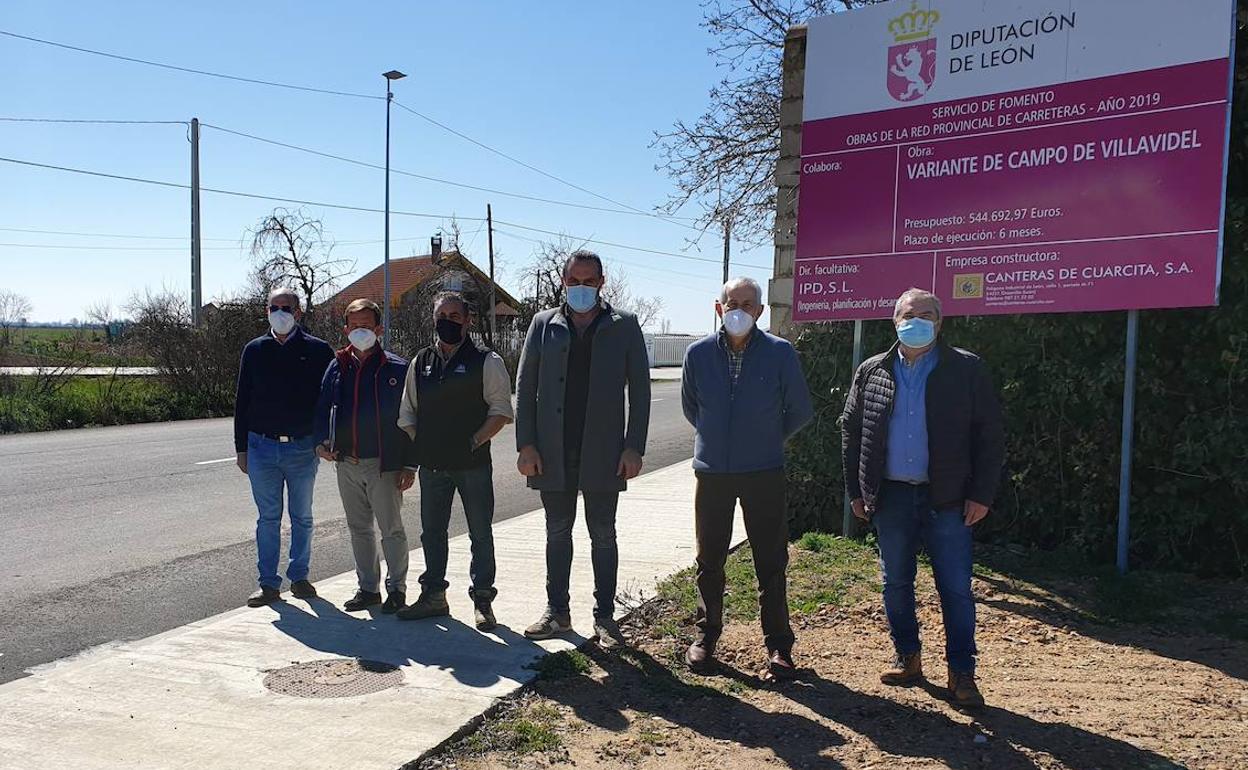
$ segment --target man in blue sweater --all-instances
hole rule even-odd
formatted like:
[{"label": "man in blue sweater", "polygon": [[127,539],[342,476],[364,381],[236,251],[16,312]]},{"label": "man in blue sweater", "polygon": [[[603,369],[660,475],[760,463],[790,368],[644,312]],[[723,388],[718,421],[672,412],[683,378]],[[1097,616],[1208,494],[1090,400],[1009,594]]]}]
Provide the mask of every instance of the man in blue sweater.
[{"label": "man in blue sweater", "polygon": [[313,598],[317,593],[308,579],[313,528],[312,499],[318,461],[314,451],[313,418],[323,373],[335,354],[327,343],[304,332],[297,324],[301,316],[300,300],[294,289],[280,288],[271,292],[267,309],[271,331],[247,343],[242,353],[236,396],[234,430],[238,468],[248,476],[258,512],[256,536],[260,590],[249,598],[248,607],[261,607],[280,600],[281,578],[278,573],[284,495],[287,499],[291,527],[289,561],[286,574],[296,598]]},{"label": "man in blue sweater", "polygon": [[762,627],[769,656],[768,674],[776,678],[791,678],[795,672],[792,651],[794,636],[788,618],[786,582],[788,532],[783,444],[811,420],[814,407],[795,351],[788,341],[759,330],[755,325],[764,308],[760,284],[749,278],[735,278],[724,285],[716,308],[724,323],[720,331],[691,345],[685,355],[682,388],[683,411],[696,430],[694,467],[697,479],[695,510],[699,637],[686,653],[686,663],[697,672],[712,667],[715,646],[722,631],[724,569],[730,543],[735,505],[740,499],[759,584]]}]

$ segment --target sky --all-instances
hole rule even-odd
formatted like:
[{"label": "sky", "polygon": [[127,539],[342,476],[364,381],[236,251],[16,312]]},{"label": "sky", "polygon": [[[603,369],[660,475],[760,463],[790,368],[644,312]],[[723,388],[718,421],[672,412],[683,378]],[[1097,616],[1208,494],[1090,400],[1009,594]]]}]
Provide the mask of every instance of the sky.
[{"label": "sky", "polygon": [[[361,99],[234,82],[119,61],[0,36],[0,118],[200,122],[375,164],[384,163],[386,70],[398,69],[409,76],[394,85],[395,100],[478,141],[588,190],[648,213],[668,198],[675,186],[656,166],[653,132],[699,116],[718,77],[697,2],[396,2],[365,4],[318,2],[113,3],[6,0],[0,7],[0,30],[116,54],[250,78],[384,97]],[[121,308],[135,292],[168,288],[190,295],[189,191],[0,162],[0,287],[28,296],[39,321],[69,321],[100,300]],[[489,264],[481,219],[489,202],[498,223],[495,240],[503,287],[522,295],[518,279],[541,235],[517,225],[709,260],[705,262],[590,243],[614,269],[623,268],[633,293],[660,297],[673,332],[710,332],[721,274],[722,238],[715,231],[701,237],[683,222],[535,202],[392,174],[391,210],[436,215],[391,217],[391,258],[428,252],[428,237],[456,216],[463,232],[463,252],[480,265]],[[187,126],[0,122],[0,157],[184,184],[191,178]],[[375,209],[384,206],[383,172],[202,128],[200,144],[202,186]],[[391,168],[485,187],[590,206],[619,207],[524,168],[395,106],[391,118]],[[246,231],[281,203],[202,193],[204,300],[230,294],[242,285],[251,260],[244,246]],[[356,260],[355,277],[382,262],[383,215],[307,206],[338,245],[333,254]],[[767,283],[773,250],[733,242],[733,271]],[[115,235],[62,235],[28,230]]]}]

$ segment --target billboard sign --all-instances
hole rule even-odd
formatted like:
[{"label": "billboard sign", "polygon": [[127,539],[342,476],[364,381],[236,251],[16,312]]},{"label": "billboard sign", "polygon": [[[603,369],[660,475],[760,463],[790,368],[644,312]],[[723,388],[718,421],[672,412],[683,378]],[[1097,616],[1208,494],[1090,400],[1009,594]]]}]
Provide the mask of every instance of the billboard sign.
[{"label": "billboard sign", "polygon": [[894,297],[913,285],[940,295],[949,315],[1087,311],[1210,306],[1218,302],[1235,6],[1225,0],[1193,0],[1180,6],[1159,0],[898,0],[814,19],[808,30],[794,287],[794,321],[890,318]]}]

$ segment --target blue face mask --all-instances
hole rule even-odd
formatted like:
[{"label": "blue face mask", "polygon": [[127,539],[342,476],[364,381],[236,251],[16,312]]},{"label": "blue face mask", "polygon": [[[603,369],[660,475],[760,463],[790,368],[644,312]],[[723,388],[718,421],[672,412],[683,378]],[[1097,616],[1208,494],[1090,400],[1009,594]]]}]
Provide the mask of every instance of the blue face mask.
[{"label": "blue face mask", "polygon": [[935,323],[929,320],[915,317],[904,320],[896,326],[898,339],[902,345],[912,349],[919,349],[927,347],[935,340]]},{"label": "blue face mask", "polygon": [[590,286],[579,285],[567,287],[566,291],[568,304],[575,312],[584,313],[593,308],[598,303],[598,288]]}]

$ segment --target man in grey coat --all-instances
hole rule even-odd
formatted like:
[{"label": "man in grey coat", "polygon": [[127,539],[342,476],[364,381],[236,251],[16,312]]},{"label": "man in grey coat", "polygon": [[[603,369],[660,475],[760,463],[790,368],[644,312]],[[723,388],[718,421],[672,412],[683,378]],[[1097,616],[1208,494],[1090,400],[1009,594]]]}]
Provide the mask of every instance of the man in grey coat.
[{"label": "man in grey coat", "polygon": [[[600,297],[605,278],[600,257],[589,251],[575,251],[564,264],[565,305],[536,314],[527,334],[517,377],[516,434],[519,453],[518,468],[531,487],[540,491],[546,516],[547,610],[524,634],[531,639],[546,639],[571,629],[569,587],[572,553],[572,528],[575,520],[578,491],[583,494],[595,585],[594,634],[600,646],[615,646],[621,635],[613,618],[618,566],[615,520],[619,493],[640,473],[647,437],[651,394],[648,359],[643,335],[635,315],[613,308]],[[628,405],[626,421],[624,392],[627,387]]]}]

